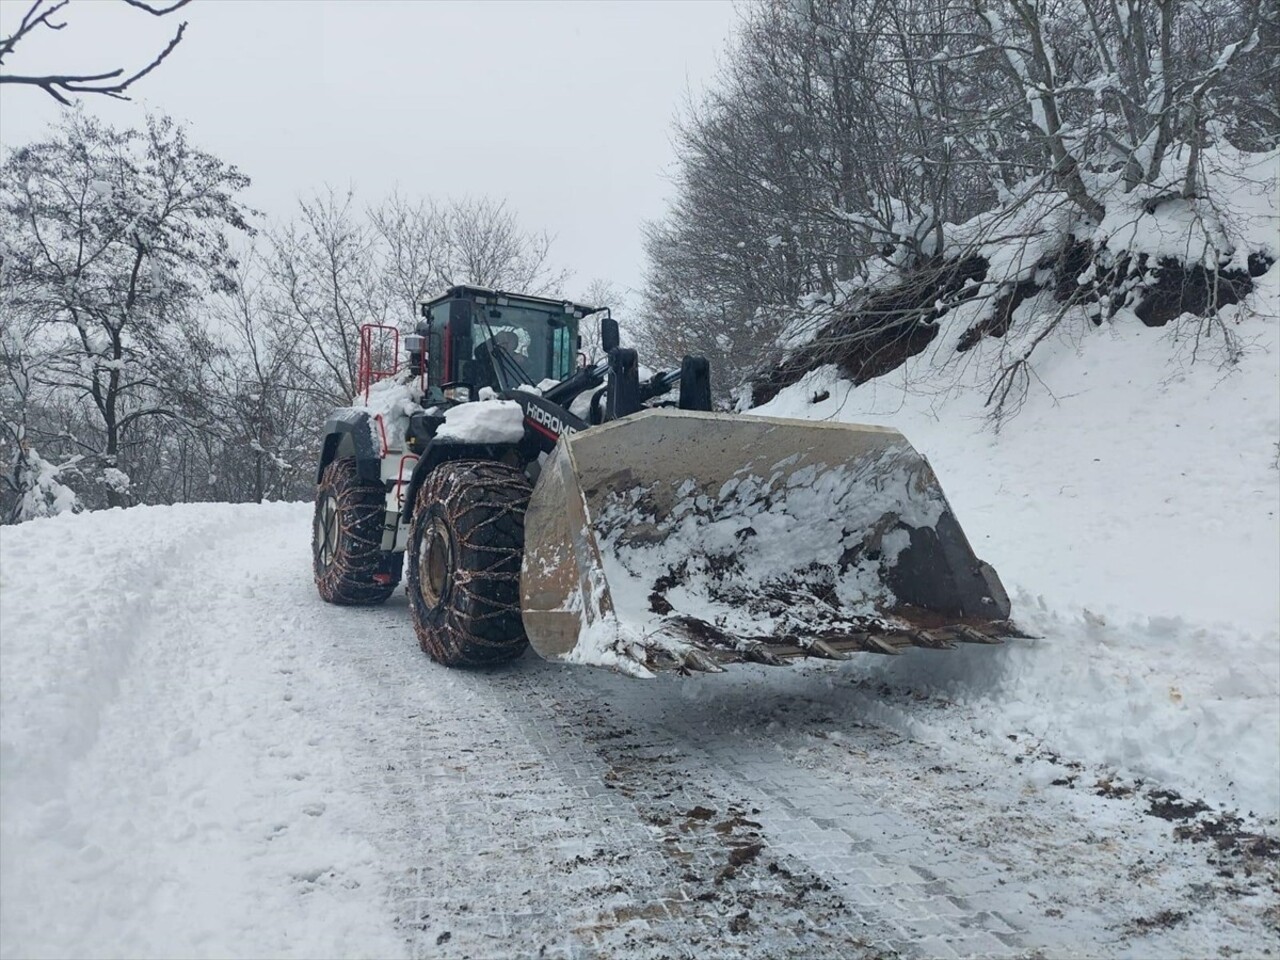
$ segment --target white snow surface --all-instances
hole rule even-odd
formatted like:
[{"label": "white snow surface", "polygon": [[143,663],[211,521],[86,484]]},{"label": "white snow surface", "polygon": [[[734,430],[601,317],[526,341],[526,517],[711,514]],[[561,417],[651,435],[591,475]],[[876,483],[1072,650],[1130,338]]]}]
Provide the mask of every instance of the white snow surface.
[{"label": "white snow surface", "polygon": [[[368,797],[352,787],[366,759],[336,750],[332,727],[341,724],[341,676],[316,667],[327,655],[309,644],[307,625],[263,583],[274,567],[307,562],[288,532],[305,522],[296,505],[204,505],[114,510],[34,521],[0,532],[0,883],[3,889],[2,956],[397,956],[403,950],[390,925],[377,853],[365,837],[375,814]],[[311,695],[324,691],[325,701],[293,699],[299,673]]]},{"label": "white snow surface", "polygon": [[524,438],[523,411],[519,404],[510,400],[482,400],[477,402],[461,404],[450,408],[445,412],[445,423],[438,428],[434,438],[443,441],[478,443],[517,443]]},{"label": "white snow surface", "polygon": [[[845,552],[862,545],[865,536],[888,516],[919,529],[935,526],[944,508],[935,488],[919,483],[918,457],[891,444],[874,457],[851,464],[810,463],[797,468],[792,457],[772,465],[766,477],[744,470],[704,491],[690,479],[675,491],[669,508],[641,487],[611,497],[592,520],[614,604],[634,632],[660,634],[664,617],[652,611],[650,599],[655,583],[678,568],[686,572],[663,594],[676,613],[696,616],[736,636],[782,633],[795,625],[802,631],[814,607],[801,606],[802,590],[792,604],[775,599],[768,610],[743,602],[753,596],[788,592],[817,568],[849,617],[874,618],[897,603],[884,578],[909,541],[905,531],[895,529],[884,536],[879,558],[841,565]],[[732,562],[732,572],[722,572],[726,561]]]},{"label": "white snow surface", "polygon": [[[1032,733],[1057,752],[1082,756],[1214,801],[1274,817],[1280,813],[1280,320],[1280,266],[1273,266],[1246,303],[1226,311],[1233,329],[1249,349],[1237,366],[1224,368],[1209,354],[1194,364],[1175,327],[1148,329],[1129,314],[1097,328],[1085,322],[1039,346],[1033,359],[1035,379],[1024,407],[995,434],[986,420],[989,384],[981,352],[1000,348],[990,339],[960,358],[942,346],[928,350],[888,376],[854,388],[828,368],[818,369],[753,413],[893,426],[930,460],[975,551],[996,568],[1014,600],[1014,618],[1043,639],[1011,642],[998,650],[965,648],[945,656],[916,651],[888,662],[864,659],[851,669],[883,674],[892,684],[971,705],[985,731]],[[934,344],[952,342],[945,329]]]},{"label": "white snow surface", "polygon": [[[1155,621],[1140,631],[1050,609],[1035,615],[1045,642],[898,657],[930,695],[898,694],[858,665],[742,666],[722,676],[644,681],[526,658],[500,671],[452,671],[430,663],[417,648],[402,594],[376,610],[328,606],[317,599],[309,570],[310,504],[202,504],[67,515],[0,529],[0,957],[460,956],[633,956],[856,957],[886,954],[906,935],[919,955],[1080,957],[1249,955],[1267,936],[1268,894],[1228,892],[1204,845],[1173,841],[1169,822],[1147,816],[1142,800],[1095,796],[1099,734],[1075,739],[1084,752],[1047,760],[1081,713],[1077,698],[1029,702],[1008,678],[1053,669],[1052,651],[1085,640],[1114,652],[1057,684],[1102,683],[1094,708],[1117,689],[1111,671],[1192,628]],[[1140,717],[1125,696],[1095,718],[1139,753],[1165,736],[1159,704]],[[1136,924],[1164,909],[1188,912],[1170,931]],[[1230,632],[1209,633],[1222,660],[1245,652]],[[764,844],[758,856],[726,877],[726,858]],[[1163,681],[1167,651],[1140,661]],[[937,692],[942,669],[960,692],[959,702]],[[1225,701],[1256,722],[1247,698]],[[1198,705],[1198,688],[1184,685],[1185,702]]]}]

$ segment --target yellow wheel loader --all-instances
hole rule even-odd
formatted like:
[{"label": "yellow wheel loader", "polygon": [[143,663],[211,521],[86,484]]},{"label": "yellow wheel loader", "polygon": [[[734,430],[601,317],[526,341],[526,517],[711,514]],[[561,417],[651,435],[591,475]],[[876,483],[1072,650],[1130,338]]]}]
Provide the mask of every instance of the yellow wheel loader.
[{"label": "yellow wheel loader", "polygon": [[[893,654],[908,646],[947,648],[959,642],[992,643],[1014,632],[1008,598],[995,571],[975,556],[927,461],[895,430],[712,412],[708,363],[688,356],[677,370],[649,372],[618,341],[618,326],[606,309],[461,285],[422,305],[422,319],[403,345],[395,328],[362,327],[358,398],[327,422],[318,472],[313,554],[317,588],[329,603],[370,604],[386,600],[404,574],[415,631],[425,652],[447,666],[475,666],[511,660],[530,646],[545,659],[612,668],[637,677],[661,670],[716,671],[737,660],[779,665],[803,656],[842,660],[859,652]],[[592,363],[581,353],[580,321],[601,314],[602,360]]]}]

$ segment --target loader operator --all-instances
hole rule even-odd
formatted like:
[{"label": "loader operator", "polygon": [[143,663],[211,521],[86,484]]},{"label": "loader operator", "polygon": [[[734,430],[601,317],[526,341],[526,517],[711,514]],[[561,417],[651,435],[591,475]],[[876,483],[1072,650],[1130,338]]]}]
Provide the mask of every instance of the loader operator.
[{"label": "loader operator", "polygon": [[498,362],[495,348],[499,348],[501,352],[514,359],[525,374],[527,380],[531,362],[527,354],[518,352],[519,338],[515,332],[508,330],[501,330],[475,348],[474,354],[478,358],[486,360],[495,368]]},{"label": "loader operator", "polygon": [[497,345],[515,358],[526,370],[529,362],[528,354],[518,353],[519,341],[517,335],[512,331],[505,330],[496,333],[493,339]]}]

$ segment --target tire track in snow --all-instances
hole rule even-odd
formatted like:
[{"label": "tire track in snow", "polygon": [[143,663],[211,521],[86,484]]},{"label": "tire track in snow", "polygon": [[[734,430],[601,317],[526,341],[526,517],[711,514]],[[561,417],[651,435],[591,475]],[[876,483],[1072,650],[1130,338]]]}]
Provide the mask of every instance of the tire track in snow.
[{"label": "tire track in snow", "polygon": [[[842,905],[837,917],[818,917],[819,922],[840,926],[867,943],[876,955],[936,957],[963,956],[1003,957],[1029,955],[1014,923],[968,901],[938,873],[944,869],[915,825],[893,821],[878,797],[853,782],[823,783],[787,761],[772,738],[744,733],[741,722],[748,717],[775,729],[788,722],[776,699],[796,695],[794,690],[779,692],[772,682],[778,675],[762,671],[754,682],[740,680],[731,691],[701,687],[709,678],[684,681],[667,677],[647,684],[598,674],[576,675],[558,693],[560,709],[591,722],[578,724],[578,735],[591,739],[612,762],[644,765],[632,782],[642,792],[645,777],[672,776],[681,784],[671,795],[644,793],[650,817],[662,822],[677,821],[702,802],[719,808],[718,816],[746,809],[771,857],[791,875],[809,877],[808,886],[829,891]],[[971,859],[956,871],[995,886],[996,866]],[[890,749],[898,739],[881,731],[867,730],[864,737],[874,749]],[[767,928],[770,919],[766,908],[758,923]]]},{"label": "tire track in snow", "polygon": [[[1232,933],[1230,923],[1167,931],[1131,927],[1166,896],[1163,887],[1116,899],[1116,885],[1204,880],[1206,867],[1133,810],[1098,812],[1106,804],[1044,797],[1044,770],[1011,769],[1008,758],[974,748],[916,742],[879,727],[887,710],[937,709],[937,704],[884,704],[827,672],[740,667],[731,676],[641,683],[603,673],[549,665],[531,657],[492,673],[446,671],[416,650],[402,595],[380,611],[337,611],[352,629],[340,642],[373,680],[367,739],[387,756],[388,821],[408,844],[393,842],[399,919],[413,955],[427,956],[506,953],[680,955],[856,955],[865,940],[880,952],[925,956],[1121,955],[1149,948],[1188,952],[1253,942],[1263,933],[1254,923]],[[749,865],[745,889],[714,882],[736,844],[765,844]],[[798,888],[815,891],[809,904],[795,899]],[[771,908],[751,910],[746,891],[757,899]]]},{"label": "tire track in snow", "polygon": [[[505,669],[479,673],[447,670],[429,662],[414,646],[405,611],[393,628],[366,632],[354,655],[371,678],[363,737],[379,743],[385,764],[386,809],[399,923],[414,956],[609,956],[861,956],[865,951],[857,931],[846,926],[859,920],[815,880],[797,880],[757,859],[748,822],[726,827],[687,818],[678,846],[649,818],[635,790],[618,789],[619,772],[586,736],[580,714],[559,712],[563,670],[528,658]],[[750,910],[747,903],[785,906],[785,918]],[[684,784],[687,795],[712,801],[717,790]],[[736,869],[714,881],[736,859]]]},{"label": "tire track in snow", "polygon": [[[756,806],[769,844],[831,882],[870,923],[895,932],[875,943],[905,954],[1003,956],[1034,952],[1063,957],[1248,952],[1267,942],[1275,902],[1251,892],[1267,890],[1267,881],[1242,889],[1205,858],[1205,849],[1173,840],[1168,823],[1154,819],[1136,802],[1120,802],[1071,788],[1070,769],[1039,759],[1015,765],[1006,755],[978,744],[961,711],[937,702],[883,702],[883,690],[850,689],[844,676],[828,669],[743,667],[729,675],[643,684],[584,671],[573,676],[640,739],[664,741],[693,769],[713,770],[738,783],[738,801]],[[951,723],[954,738],[920,743],[877,725],[889,714],[931,712],[934,728]]]}]

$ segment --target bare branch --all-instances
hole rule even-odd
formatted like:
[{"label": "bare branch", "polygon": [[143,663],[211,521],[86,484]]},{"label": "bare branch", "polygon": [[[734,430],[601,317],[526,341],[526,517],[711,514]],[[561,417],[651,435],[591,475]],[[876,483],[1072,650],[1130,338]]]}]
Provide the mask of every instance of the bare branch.
[{"label": "bare branch", "polygon": [[[124,75],[124,68],[97,73],[34,75],[0,73],[0,83],[39,87],[63,105],[70,105],[72,97],[81,94],[98,94],[117,99],[128,100],[125,92],[130,86],[150,73],[165,60],[182,40],[188,24],[184,20],[164,49],[145,66],[122,80],[116,79]],[[53,23],[49,17],[68,4],[71,0],[60,0],[41,10],[44,0],[36,0],[13,35],[0,41],[0,61],[10,54],[21,40],[37,27],[42,25],[54,30],[61,30],[66,23]],[[191,0],[177,0],[168,7],[161,8],[140,0],[122,0],[128,5],[145,11],[155,16],[165,16],[186,5]]]}]

